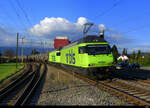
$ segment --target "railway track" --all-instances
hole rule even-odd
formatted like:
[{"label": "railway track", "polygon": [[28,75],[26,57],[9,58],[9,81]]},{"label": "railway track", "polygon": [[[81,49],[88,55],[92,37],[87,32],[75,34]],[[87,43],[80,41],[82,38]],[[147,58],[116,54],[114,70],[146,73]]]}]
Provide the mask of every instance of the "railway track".
[{"label": "railway track", "polygon": [[115,92],[119,95],[117,96],[123,96],[121,97],[128,99],[126,100],[133,101],[135,104],[140,105],[148,105],[149,107],[150,103],[150,89],[149,91],[144,89],[129,85],[129,84],[124,83],[117,81],[110,81],[112,82],[104,81],[99,81],[98,84],[100,83],[104,85],[110,87],[108,88],[113,88],[109,90],[113,91],[111,90],[115,89],[117,89],[115,90],[119,92]]},{"label": "railway track", "polygon": [[[118,77],[129,80],[134,80],[138,83],[144,84],[145,85],[149,85],[150,87],[150,79],[148,76],[147,78],[141,75],[137,75],[137,73],[133,73],[132,71],[132,73],[128,73],[127,71],[119,73],[114,73],[112,77],[113,78]],[[149,75],[144,75],[147,76]]]},{"label": "railway track", "polygon": [[148,84],[150,87],[150,79],[145,79],[147,80],[139,80],[137,81],[141,83]]},{"label": "railway track", "polygon": [[41,64],[37,65],[35,63],[32,67],[32,71],[30,70],[26,70],[26,72],[24,72],[24,74],[17,79],[11,83],[6,87],[0,90],[0,105],[26,105],[30,100],[31,96],[33,93],[33,92],[38,85],[43,75],[44,74],[39,71],[40,70]]},{"label": "railway track", "polygon": [[98,81],[91,79],[88,78],[82,75],[69,71],[65,69],[60,68],[60,67],[52,65],[58,69],[64,70],[66,72],[72,75],[89,83],[99,88],[112,93],[113,94],[119,96],[119,97],[129,101],[130,102],[134,103],[135,105],[150,106],[150,91],[149,91],[139,88],[129,85],[125,84],[126,83],[121,83],[117,81]]}]

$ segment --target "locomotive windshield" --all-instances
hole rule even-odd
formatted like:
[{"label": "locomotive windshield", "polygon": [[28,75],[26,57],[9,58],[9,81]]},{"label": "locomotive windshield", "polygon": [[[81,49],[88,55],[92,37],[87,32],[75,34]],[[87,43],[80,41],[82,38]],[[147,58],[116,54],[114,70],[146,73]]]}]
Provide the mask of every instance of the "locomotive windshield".
[{"label": "locomotive windshield", "polygon": [[86,53],[87,51],[88,55],[92,55],[105,54],[110,54],[111,53],[111,49],[109,45],[104,45],[100,44],[102,45],[87,45],[86,48]]}]

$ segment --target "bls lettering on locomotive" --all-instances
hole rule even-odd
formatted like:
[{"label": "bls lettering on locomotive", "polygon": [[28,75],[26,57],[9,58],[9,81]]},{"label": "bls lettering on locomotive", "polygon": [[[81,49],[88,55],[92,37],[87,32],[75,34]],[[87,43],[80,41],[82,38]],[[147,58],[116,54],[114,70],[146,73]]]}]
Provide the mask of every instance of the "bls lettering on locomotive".
[{"label": "bls lettering on locomotive", "polygon": [[76,60],[75,62],[75,52],[74,54],[72,50],[69,50],[67,54],[66,52],[66,62],[70,64],[75,64]]},{"label": "bls lettering on locomotive", "polygon": [[56,61],[55,56],[52,56],[52,61]]}]

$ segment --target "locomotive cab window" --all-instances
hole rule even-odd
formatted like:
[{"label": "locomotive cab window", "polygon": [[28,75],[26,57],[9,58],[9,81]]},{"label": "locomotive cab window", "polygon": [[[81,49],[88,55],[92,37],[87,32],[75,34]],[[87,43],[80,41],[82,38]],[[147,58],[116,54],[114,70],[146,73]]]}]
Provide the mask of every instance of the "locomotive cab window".
[{"label": "locomotive cab window", "polygon": [[86,47],[79,47],[79,54],[87,53],[86,52]]},{"label": "locomotive cab window", "polygon": [[55,54],[58,56],[60,56],[62,54],[59,52]]},{"label": "locomotive cab window", "polygon": [[87,51],[88,55],[93,55],[106,54],[110,54],[111,53],[111,49],[109,45],[106,45],[102,44],[104,45],[100,44],[102,45],[87,45]]}]

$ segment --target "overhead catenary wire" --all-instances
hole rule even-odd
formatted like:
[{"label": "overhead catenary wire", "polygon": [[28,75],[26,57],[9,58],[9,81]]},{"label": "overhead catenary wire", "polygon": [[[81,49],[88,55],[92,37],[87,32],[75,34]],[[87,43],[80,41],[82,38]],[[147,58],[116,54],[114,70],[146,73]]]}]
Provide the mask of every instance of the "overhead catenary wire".
[{"label": "overhead catenary wire", "polygon": [[[4,6],[1,6],[0,4],[0,8],[2,9],[0,9],[7,18],[8,19],[10,20],[9,24],[12,23],[14,25],[15,24],[13,16],[12,18],[11,16]],[[5,22],[4,24],[3,21],[1,21],[0,24],[0,26],[4,26],[8,24]],[[12,20],[13,20],[13,21],[12,22]]]},{"label": "overhead catenary wire", "polygon": [[11,7],[14,11],[17,16],[18,19],[21,25],[25,27],[23,28],[26,30],[28,30],[26,26],[21,20],[22,18],[19,13],[18,13],[16,8],[11,0],[8,0],[9,3]]},{"label": "overhead catenary wire", "polygon": [[[116,1],[118,0],[114,0],[115,2],[112,6],[101,13],[90,19],[93,20],[95,19],[103,16],[110,11],[117,6],[118,6],[121,1],[121,0]],[[95,32],[94,30],[93,32]]]},{"label": "overhead catenary wire", "polygon": [[93,21],[95,19],[103,16],[110,11],[117,6],[118,6],[121,1],[122,0],[119,0],[112,5],[112,6],[101,13],[92,18]]},{"label": "overhead catenary wire", "polygon": [[[16,0],[16,4],[20,10],[20,12],[21,10],[23,14],[25,19],[26,19],[27,23],[23,22],[20,20],[24,17],[21,16],[21,12],[20,14],[18,10],[17,12],[17,7],[15,5],[13,1],[9,0],[8,1],[12,9],[15,13],[17,17],[20,22],[20,24],[24,27],[25,31],[28,31],[28,29],[26,25],[27,25],[28,22],[28,24],[32,25],[30,20],[29,19],[27,12],[24,10],[21,4],[18,0]],[[25,34],[27,35],[23,37],[25,37],[29,36],[29,34]],[[24,25],[24,23],[25,23],[25,24]]]},{"label": "overhead catenary wire", "polygon": [[[117,0],[119,1],[116,0],[115,1],[118,1],[117,2],[113,4],[113,6],[108,9],[100,14],[94,17],[93,19],[104,16],[107,12],[111,11],[112,9],[120,4],[120,0]],[[132,29],[124,32],[122,32],[119,34],[126,34],[137,30],[141,30],[150,26],[150,24],[148,24],[135,28]],[[128,18],[126,21],[130,21]],[[120,32],[116,33],[118,34]]]},{"label": "overhead catenary wire", "polygon": [[[123,34],[125,34],[136,31],[137,30],[141,30],[150,26],[150,24],[145,24],[147,25],[143,25],[139,27],[135,28],[132,29],[124,32],[120,32]],[[104,15],[109,11],[113,8],[117,6],[120,2],[120,0],[116,1],[118,0],[113,0],[118,2],[114,3],[112,7],[108,9],[108,11],[107,10],[100,14],[94,17],[93,19],[97,17],[103,16]],[[122,24],[122,22],[124,23],[130,21],[134,20],[140,17],[143,17],[141,16],[137,16],[134,18],[131,19],[133,20],[129,19],[123,20],[123,21],[118,24],[114,26],[117,26],[121,24]]]},{"label": "overhead catenary wire", "polygon": [[143,25],[133,29],[125,32],[122,32],[122,34],[125,34],[136,31],[137,30],[141,30],[145,28],[150,27],[150,24],[145,24],[147,25]]},{"label": "overhead catenary wire", "polygon": [[[29,19],[29,15],[28,15],[26,10],[23,8],[23,4],[21,4],[19,0],[15,0],[16,3],[22,12],[24,16],[24,17],[30,26],[32,26],[31,20]],[[30,46],[35,45],[33,41],[30,43],[32,45]],[[30,37],[31,37],[29,33],[28,35]],[[35,41],[35,43],[36,43],[36,42]]]},{"label": "overhead catenary wire", "polygon": [[23,8],[21,5],[22,4],[18,1],[20,0],[16,0],[16,2],[18,6],[21,10],[23,13],[25,18],[30,25],[32,25],[30,21],[27,13]]}]

